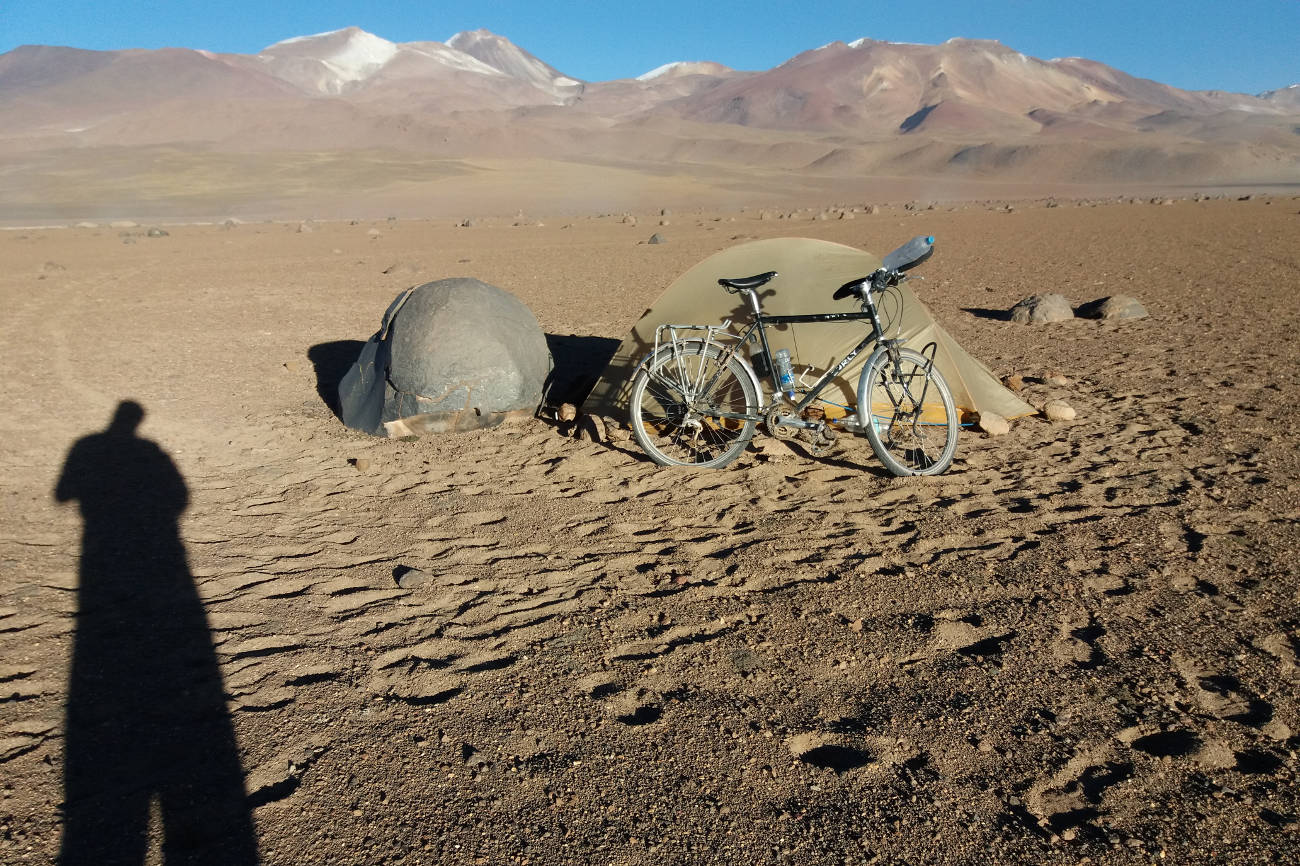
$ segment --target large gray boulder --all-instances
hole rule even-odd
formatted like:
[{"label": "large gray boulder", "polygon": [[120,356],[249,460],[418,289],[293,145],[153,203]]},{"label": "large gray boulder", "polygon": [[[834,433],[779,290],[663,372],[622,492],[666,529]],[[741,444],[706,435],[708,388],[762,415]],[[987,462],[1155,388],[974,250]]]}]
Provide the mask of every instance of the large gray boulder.
[{"label": "large gray boulder", "polygon": [[346,426],[380,436],[416,435],[495,426],[513,415],[530,415],[538,406],[551,364],[546,338],[531,311],[510,293],[472,278],[452,278],[421,285],[398,296],[385,313],[379,331],[365,344],[357,361],[339,383],[340,413]]}]

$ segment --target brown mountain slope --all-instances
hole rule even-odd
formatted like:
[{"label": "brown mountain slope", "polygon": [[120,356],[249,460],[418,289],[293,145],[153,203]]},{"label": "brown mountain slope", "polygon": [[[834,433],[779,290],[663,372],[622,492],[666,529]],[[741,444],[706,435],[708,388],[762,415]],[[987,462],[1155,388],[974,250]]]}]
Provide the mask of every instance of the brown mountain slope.
[{"label": "brown mountain slope", "polygon": [[[1182,91],[1081,58],[1041,61],[992,41],[953,39],[941,45],[910,45],[862,40],[830,43],[763,72],[740,72],[707,62],[670,64],[634,80],[578,82],[504,38],[483,30],[458,34],[446,42],[393,43],[356,28],[276,42],[256,55],[225,55],[187,49],[101,52],[29,45],[0,56],[0,149],[12,165],[9,181],[0,179],[0,201],[19,177],[26,200],[41,201],[41,178],[65,165],[92,174],[86,189],[113,189],[113,177],[94,174],[96,148],[168,148],[199,164],[216,154],[389,152],[394,165],[429,159],[544,159],[619,166],[620,170],[657,174],[680,172],[701,176],[750,173],[744,188],[762,189],[777,171],[856,179],[868,175],[963,177],[1017,181],[1206,183],[1291,181],[1300,176],[1300,88],[1261,95]],[[265,162],[268,196],[275,196],[279,158]],[[182,172],[158,185],[183,190],[187,175]]]}]

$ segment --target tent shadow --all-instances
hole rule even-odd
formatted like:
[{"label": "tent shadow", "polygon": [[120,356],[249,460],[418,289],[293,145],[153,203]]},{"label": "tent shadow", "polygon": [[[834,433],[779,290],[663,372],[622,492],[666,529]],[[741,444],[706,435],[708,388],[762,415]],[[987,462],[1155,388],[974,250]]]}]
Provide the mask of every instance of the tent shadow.
[{"label": "tent shadow", "polygon": [[981,308],[962,308],[964,312],[967,312],[978,318],[1004,322],[1011,321],[1011,317],[1009,312],[1005,310]]},{"label": "tent shadow", "polygon": [[565,403],[581,405],[622,342],[618,339],[584,335],[562,335],[546,333],[546,342],[554,363],[543,389],[543,405],[556,406]]},{"label": "tent shadow", "polygon": [[357,358],[366,342],[357,340],[340,340],[314,345],[308,349],[308,358],[313,365],[316,378],[316,387],[318,395],[335,416],[342,420],[338,389],[339,384]]}]

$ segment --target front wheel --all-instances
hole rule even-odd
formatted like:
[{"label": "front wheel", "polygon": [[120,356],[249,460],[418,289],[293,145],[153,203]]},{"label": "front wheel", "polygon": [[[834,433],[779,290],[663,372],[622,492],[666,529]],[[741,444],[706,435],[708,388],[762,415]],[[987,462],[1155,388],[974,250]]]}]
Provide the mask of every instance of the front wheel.
[{"label": "front wheel", "polygon": [[929,358],[911,349],[898,349],[895,354],[885,349],[877,353],[868,362],[859,384],[859,419],[877,456],[890,472],[898,476],[941,474],[949,468],[957,446],[959,423],[950,389]]},{"label": "front wheel", "polygon": [[751,378],[738,358],[725,354],[719,345],[694,341],[664,347],[638,369],[630,394],[630,423],[635,440],[657,465],[720,469],[738,457],[754,434],[759,406],[758,395]]}]

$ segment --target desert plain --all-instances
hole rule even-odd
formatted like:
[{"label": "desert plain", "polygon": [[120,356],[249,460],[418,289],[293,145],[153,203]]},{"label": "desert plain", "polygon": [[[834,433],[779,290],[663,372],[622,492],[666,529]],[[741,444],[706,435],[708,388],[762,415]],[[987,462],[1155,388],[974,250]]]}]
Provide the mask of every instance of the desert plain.
[{"label": "desert plain", "polygon": [[[4,360],[0,497],[0,862],[97,862],[320,863],[1300,863],[1300,635],[1300,432],[1300,200],[1292,193],[1211,197],[822,202],[808,209],[698,206],[682,191],[668,211],[533,213],[471,220],[417,217],[11,228],[0,233]],[[533,310],[572,380],[591,373],[671,279],[713,252],[751,238],[808,235],[883,253],[919,233],[939,238],[915,291],[962,345],[1036,404],[1059,397],[1077,411],[1072,422],[1023,417],[1002,437],[964,430],[953,469],[938,478],[895,479],[852,437],[825,458],[761,435],[731,468],[697,473],[654,466],[637,449],[619,419],[565,424],[547,410],[519,425],[410,440],[377,439],[345,429],[330,407],[339,377],[400,290],[433,279],[470,275],[513,292]],[[1079,304],[1122,292],[1141,300],[1147,319],[1018,325],[1003,315],[1020,298],[1050,290]]]}]

